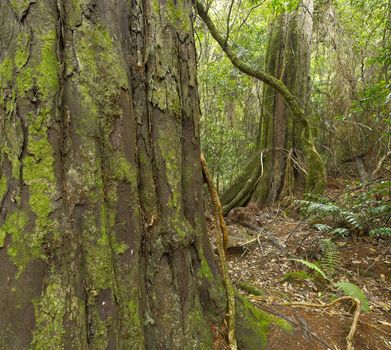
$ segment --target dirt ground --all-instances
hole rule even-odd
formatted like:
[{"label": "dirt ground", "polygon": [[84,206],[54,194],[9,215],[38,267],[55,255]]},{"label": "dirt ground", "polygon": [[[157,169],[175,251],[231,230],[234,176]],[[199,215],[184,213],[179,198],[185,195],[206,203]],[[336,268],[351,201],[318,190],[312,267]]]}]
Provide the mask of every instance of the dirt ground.
[{"label": "dirt ground", "polygon": [[[253,302],[262,309],[284,318],[294,326],[294,334],[287,334],[275,327],[271,329],[268,339],[267,350],[311,350],[324,349],[339,350],[346,349],[346,339],[353,320],[349,303],[342,303],[326,309],[303,308],[277,305],[284,302],[329,303],[332,299],[342,295],[332,284],[324,281],[310,273],[313,278],[305,280],[286,278],[288,273],[296,271],[309,271],[301,264],[291,260],[292,257],[312,261],[320,260],[322,254],[321,243],[322,235],[311,227],[296,214],[292,213],[288,215],[286,210],[276,205],[259,210],[253,206],[242,209],[245,218],[229,215],[226,221],[228,226],[229,238],[227,261],[233,283],[240,290],[241,285],[248,284],[260,289],[264,293]],[[354,336],[354,350],[376,350],[391,349],[391,260],[390,241],[386,241],[367,237],[333,238],[339,257],[332,281],[347,280],[357,285],[366,293],[370,306],[370,312],[362,313]],[[215,225],[211,222],[211,229]]]}]

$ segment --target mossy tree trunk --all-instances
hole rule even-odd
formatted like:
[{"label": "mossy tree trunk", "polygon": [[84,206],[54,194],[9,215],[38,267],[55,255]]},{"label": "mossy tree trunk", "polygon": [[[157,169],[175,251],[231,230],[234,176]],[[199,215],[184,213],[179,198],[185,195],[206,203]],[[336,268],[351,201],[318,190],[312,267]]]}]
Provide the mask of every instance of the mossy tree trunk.
[{"label": "mossy tree trunk", "polygon": [[156,0],[151,1],[9,0],[0,3],[0,348],[5,349],[212,349],[213,329],[222,327],[226,309],[226,293],[207,239],[203,210],[198,121],[199,111],[190,1]]},{"label": "mossy tree trunk", "polygon": [[[292,194],[297,187],[304,187],[308,190],[318,190],[322,188],[324,183],[324,166],[321,160],[313,150],[313,140],[308,128],[293,115],[282,95],[277,92],[270,85],[264,84],[258,151],[254,156],[244,171],[225,192],[222,197],[225,212],[252,201],[260,205],[277,200],[286,195]],[[313,0],[303,0],[296,11],[289,13],[283,13],[272,25],[267,50],[265,66],[266,72],[283,82],[303,110],[305,115],[309,115],[308,104],[310,97],[310,82],[309,75],[311,48]]]}]

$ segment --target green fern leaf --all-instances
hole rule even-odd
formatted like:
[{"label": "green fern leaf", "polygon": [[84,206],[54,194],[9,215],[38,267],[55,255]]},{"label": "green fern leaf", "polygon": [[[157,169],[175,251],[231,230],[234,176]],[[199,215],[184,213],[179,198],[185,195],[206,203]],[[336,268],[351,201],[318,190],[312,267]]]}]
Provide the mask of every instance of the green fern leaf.
[{"label": "green fern leaf", "polygon": [[314,224],[314,226],[318,231],[323,232],[327,232],[331,230],[332,229],[329,225],[320,223],[318,224]]},{"label": "green fern leaf", "polygon": [[349,235],[349,230],[347,228],[339,227],[331,231],[331,233],[336,235],[344,237],[348,235]]},{"label": "green fern leaf", "polygon": [[323,251],[323,255],[320,261],[320,265],[323,270],[329,275],[332,275],[335,271],[340,261],[340,256],[336,246],[334,242],[330,239],[322,239],[321,242],[321,246]]},{"label": "green fern leaf", "polygon": [[367,298],[364,292],[361,288],[354,284],[350,282],[346,281],[340,281],[334,284],[334,285],[346,295],[353,297],[361,301],[361,308],[363,312],[366,312],[370,311],[369,307],[369,303]]},{"label": "green fern leaf", "polygon": [[309,268],[315,271],[321,275],[324,279],[329,280],[329,279],[324,271],[321,270],[318,266],[313,263],[310,262],[306,260],[300,259],[295,259],[291,258],[293,259],[288,259],[290,260],[298,262],[303,264]]},{"label": "green fern leaf", "polygon": [[390,237],[391,235],[391,227],[380,227],[382,228],[377,228],[370,231],[369,234],[370,236],[375,237]]}]

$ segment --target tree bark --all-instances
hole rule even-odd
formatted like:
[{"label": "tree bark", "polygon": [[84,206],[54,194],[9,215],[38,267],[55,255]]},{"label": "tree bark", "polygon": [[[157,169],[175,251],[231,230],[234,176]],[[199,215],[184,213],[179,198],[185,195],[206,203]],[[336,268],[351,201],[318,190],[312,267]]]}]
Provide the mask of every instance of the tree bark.
[{"label": "tree bark", "polygon": [[227,303],[223,282],[208,242],[203,210],[198,121],[199,111],[190,1],[143,1],[14,0],[0,2],[0,322],[0,349],[212,349],[214,330],[222,327]]},{"label": "tree bark", "polygon": [[[310,125],[305,116],[309,113],[308,104],[310,93],[309,71],[310,65],[313,0],[303,0],[296,12],[282,14],[272,26],[266,57],[265,72],[253,70],[238,59],[222,38],[215,33],[214,37],[221,45],[235,66],[245,73],[264,82],[262,114],[259,143],[259,149],[242,173],[224,193],[222,197],[225,212],[252,201],[259,205],[275,201],[288,194],[292,194],[297,187],[304,187],[308,191],[321,191],[324,185],[325,177],[324,164],[315,148]],[[215,29],[202,6],[197,3],[198,9],[203,20],[209,23],[208,27],[213,33]]]}]

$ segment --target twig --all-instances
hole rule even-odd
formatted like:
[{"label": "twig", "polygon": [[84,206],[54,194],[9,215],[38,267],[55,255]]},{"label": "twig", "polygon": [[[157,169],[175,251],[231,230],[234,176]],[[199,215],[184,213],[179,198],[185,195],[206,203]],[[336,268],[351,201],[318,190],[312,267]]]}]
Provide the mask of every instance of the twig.
[{"label": "twig", "polygon": [[374,171],[372,172],[371,176],[372,178],[381,170],[383,163],[388,159],[386,158],[391,158],[391,151],[389,151],[381,158],[376,167]]},{"label": "twig", "polygon": [[235,293],[229,277],[227,264],[225,254],[225,250],[228,239],[227,229],[223,217],[221,204],[216,190],[209,174],[209,173],[204,155],[201,152],[201,163],[204,179],[208,186],[213,204],[213,208],[216,224],[220,228],[221,234],[217,231],[216,238],[216,242],[220,263],[221,272],[226,289],[228,304],[227,316],[228,332],[228,341],[231,350],[237,350],[237,344],[235,334]]},{"label": "twig", "polygon": [[[332,347],[325,341],[309,330],[308,327],[306,328],[299,323],[297,323],[293,321],[286,316],[280,313],[279,313],[272,308],[263,304],[257,304],[259,305],[263,308],[264,308],[269,312],[277,316],[298,327],[302,329],[306,332],[311,336],[316,339],[326,347],[326,349],[332,349]],[[254,300],[259,302],[258,298],[261,299],[261,297],[258,297]],[[253,298],[252,295],[251,298]]]},{"label": "twig", "polygon": [[[361,319],[359,319],[359,323],[360,323],[373,328],[382,333],[386,335],[391,336],[391,333],[383,330],[380,328],[374,325],[364,321]],[[344,314],[347,316],[352,317],[352,315],[348,313]]]},{"label": "twig", "polygon": [[348,335],[346,338],[347,350],[354,350],[353,343],[353,338],[357,327],[357,323],[358,323],[361,310],[361,301],[356,298],[348,296],[343,296],[327,304],[301,303],[303,302],[291,302],[279,303],[279,305],[290,306],[306,307],[317,308],[328,308],[339,302],[345,301],[347,300],[352,301],[355,305],[355,311],[353,317],[353,321]]}]

